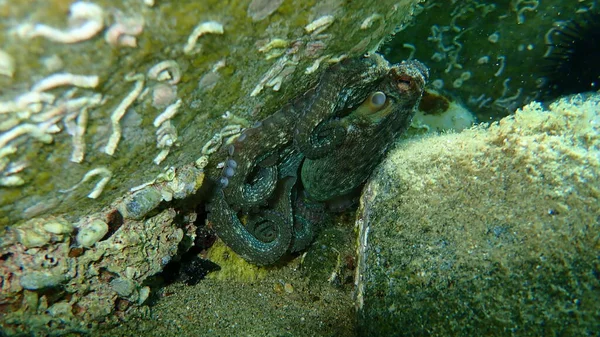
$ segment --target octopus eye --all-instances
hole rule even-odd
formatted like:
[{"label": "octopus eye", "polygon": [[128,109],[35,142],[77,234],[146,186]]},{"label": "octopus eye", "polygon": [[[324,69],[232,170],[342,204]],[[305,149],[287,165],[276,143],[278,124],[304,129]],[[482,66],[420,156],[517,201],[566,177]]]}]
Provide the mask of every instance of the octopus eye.
[{"label": "octopus eye", "polygon": [[353,113],[357,115],[368,116],[372,116],[376,115],[381,112],[389,110],[385,107],[389,107],[391,103],[387,96],[384,92],[378,91],[372,93],[365,99],[361,105],[357,107]]},{"label": "octopus eye", "polygon": [[379,91],[374,93],[370,96],[370,103],[373,109],[380,109],[385,103],[387,98],[385,94]]}]

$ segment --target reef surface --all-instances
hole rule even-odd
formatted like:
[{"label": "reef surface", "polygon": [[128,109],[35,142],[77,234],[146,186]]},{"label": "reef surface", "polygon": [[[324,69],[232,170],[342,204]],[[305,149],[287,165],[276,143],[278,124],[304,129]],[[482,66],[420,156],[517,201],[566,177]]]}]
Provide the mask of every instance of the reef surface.
[{"label": "reef surface", "polygon": [[412,139],[399,143],[377,170],[364,190],[357,220],[359,235],[357,279],[357,300],[359,335],[370,336],[394,335],[400,328],[405,336],[527,335],[594,335],[600,329],[598,279],[600,268],[597,252],[600,240],[600,93],[566,97],[545,108],[540,103],[532,103],[487,128],[481,126],[461,132]]}]

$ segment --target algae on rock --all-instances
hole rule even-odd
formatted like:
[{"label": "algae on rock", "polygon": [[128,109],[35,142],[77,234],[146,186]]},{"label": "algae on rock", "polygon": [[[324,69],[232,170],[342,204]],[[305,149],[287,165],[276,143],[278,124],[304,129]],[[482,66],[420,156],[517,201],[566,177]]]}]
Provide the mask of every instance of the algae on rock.
[{"label": "algae on rock", "polygon": [[0,227],[39,215],[63,213],[73,221],[81,214],[99,210],[131,188],[152,180],[167,167],[191,163],[200,157],[202,148],[225,124],[237,124],[243,120],[260,120],[307,87],[323,67],[346,57],[353,57],[376,48],[382,40],[410,18],[417,0],[342,2],[337,0],[292,2],[256,0],[252,1],[151,1],[131,0],[118,2],[103,0],[93,2],[55,0],[0,3],[0,112]]},{"label": "algae on rock", "polygon": [[457,133],[413,139],[401,142],[376,171],[365,187],[357,222],[360,228],[357,302],[361,335],[377,336],[392,335],[401,330],[405,336],[494,335],[594,335],[600,328],[600,292],[598,251],[600,241],[600,94],[588,96],[576,96],[556,101],[547,111],[538,103],[532,103],[488,128],[480,127]]}]

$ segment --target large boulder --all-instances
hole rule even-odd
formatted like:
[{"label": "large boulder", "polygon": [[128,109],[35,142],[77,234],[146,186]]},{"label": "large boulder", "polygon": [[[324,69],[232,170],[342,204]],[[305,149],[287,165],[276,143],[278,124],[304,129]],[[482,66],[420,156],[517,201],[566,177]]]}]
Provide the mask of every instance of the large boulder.
[{"label": "large boulder", "polygon": [[402,141],[376,171],[365,188],[357,222],[360,228],[357,280],[357,306],[361,336],[502,336],[595,335],[600,329],[600,291],[598,251],[600,240],[600,94],[586,98],[577,96],[553,103],[547,111],[539,103],[533,103],[488,128],[479,127],[461,132]]}]

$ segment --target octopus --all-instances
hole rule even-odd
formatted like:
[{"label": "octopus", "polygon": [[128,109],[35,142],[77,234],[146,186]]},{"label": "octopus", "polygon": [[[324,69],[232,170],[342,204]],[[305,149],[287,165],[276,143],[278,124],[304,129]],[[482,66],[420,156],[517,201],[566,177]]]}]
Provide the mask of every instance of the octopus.
[{"label": "octopus", "polygon": [[303,250],[311,243],[319,227],[328,204],[344,198],[360,188],[383,158],[389,146],[409,126],[421,98],[429,74],[426,66],[414,59],[392,65],[379,54],[369,54],[362,57],[343,61],[332,66],[323,72],[314,86],[267,118],[246,129],[226,149],[226,159],[214,194],[208,206],[208,221],[221,239],[235,252],[251,263],[258,265],[274,264],[286,255]]}]

